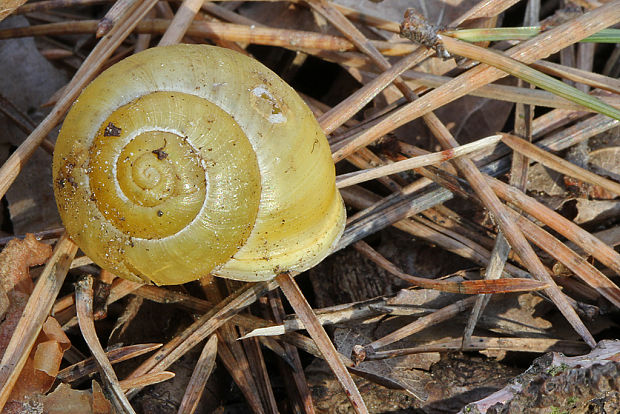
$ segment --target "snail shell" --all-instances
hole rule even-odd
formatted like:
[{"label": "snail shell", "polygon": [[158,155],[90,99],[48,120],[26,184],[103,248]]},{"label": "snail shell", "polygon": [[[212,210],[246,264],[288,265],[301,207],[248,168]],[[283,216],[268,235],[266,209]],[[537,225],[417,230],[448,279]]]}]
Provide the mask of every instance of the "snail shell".
[{"label": "snail shell", "polygon": [[230,50],[204,45],[176,45],[149,49],[125,59],[105,71],[84,90],[67,116],[57,141],[53,160],[54,190],[61,217],[69,235],[94,262],[121,277],[163,284],[180,284],[211,274],[234,279],[252,281],[266,280],[283,271],[303,271],[320,262],[333,248],[343,231],[345,220],[343,202],[335,186],[335,172],[328,143],[313,115],[294,90],[275,74],[257,61]]}]

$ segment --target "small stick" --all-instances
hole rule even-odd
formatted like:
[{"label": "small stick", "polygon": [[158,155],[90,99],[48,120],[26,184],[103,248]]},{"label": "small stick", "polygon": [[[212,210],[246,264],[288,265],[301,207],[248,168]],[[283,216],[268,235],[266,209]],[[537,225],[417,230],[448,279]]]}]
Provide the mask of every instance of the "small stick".
[{"label": "small stick", "polygon": [[[575,111],[583,111],[594,112],[593,110],[555,95],[553,93],[537,89],[528,89],[523,87],[493,84],[488,84],[469,92],[468,95],[482,97],[516,103],[520,103],[553,108],[567,109]],[[453,79],[452,77],[435,75],[427,73],[410,70],[403,73],[403,77],[410,86],[418,88],[422,86],[429,88],[436,88]],[[600,99],[609,104],[618,106],[618,96],[599,96]],[[370,78],[374,77],[371,73]]]},{"label": "small stick", "polygon": [[551,62],[540,60],[529,65],[534,68],[555,76],[557,76],[597,88],[610,91],[617,94],[620,93],[620,80],[588,71],[566,66]]},{"label": "small stick", "polygon": [[4,407],[22,369],[45,320],[46,320],[63,283],[72,260],[77,251],[77,246],[64,234],[60,239],[37,282],[2,358],[0,369],[0,412]]},{"label": "small stick", "polygon": [[[112,364],[118,363],[145,354],[161,347],[163,345],[155,342],[155,344],[140,344],[127,346],[107,351],[106,356]],[[78,380],[93,373],[97,370],[94,358],[90,357],[65,368],[59,371],[56,378],[63,382],[73,382]]]},{"label": "small stick", "polygon": [[440,36],[442,47],[455,55],[461,56],[477,60],[519,78],[535,84],[539,87],[564,98],[591,108],[601,113],[620,120],[620,111],[597,98],[567,84],[548,75],[544,74],[517,60],[495,50],[484,48],[446,36]]},{"label": "small stick", "polygon": [[[325,133],[329,134],[343,124],[368,103],[378,94],[387,87],[405,71],[432,55],[432,52],[420,47],[407,56],[401,59],[390,68],[384,71],[373,80],[348,97],[318,119]],[[515,3],[517,0],[503,0],[490,3],[485,1],[481,1],[475,6],[468,10],[460,17],[451,23],[451,26],[456,26],[466,20],[481,17],[490,17],[490,15],[498,14]]]},{"label": "small stick", "polygon": [[427,279],[410,275],[405,273],[375,250],[363,241],[357,241],[353,247],[376,264],[391,274],[408,282],[427,289],[433,289],[447,292],[467,294],[480,294],[503,293],[515,291],[531,291],[545,289],[547,286],[537,281],[530,279],[510,279],[488,280],[469,280],[457,282],[441,280]]},{"label": "small stick", "polygon": [[138,0],[117,0],[102,19],[98,22],[96,32],[96,38],[99,38],[109,33],[110,31],[121,17],[132,9],[134,9],[138,4]]},{"label": "small stick", "polygon": [[[511,250],[511,247],[503,233],[499,231],[492,251],[490,260],[484,276],[485,279],[499,279],[502,273]],[[529,105],[517,104],[515,108],[515,133],[527,137],[531,142],[532,138],[532,126],[534,111],[534,107]],[[472,309],[464,330],[462,340],[463,349],[466,349],[471,343],[471,338],[478,320],[491,298],[489,295],[479,295]],[[512,185],[522,190],[526,188],[529,163],[526,157],[517,153],[513,153],[509,182]],[[528,2],[528,12],[525,20],[529,22],[530,17],[538,21],[533,15],[538,15],[540,4],[535,1]],[[526,86],[530,91],[532,87],[519,79],[518,86]]]},{"label": "small stick", "polygon": [[336,177],[336,187],[341,188],[393,174],[421,167],[439,163],[474,152],[487,147],[494,145],[501,139],[502,135],[493,135],[452,149],[411,158],[383,166],[355,172],[340,175]]},{"label": "small stick", "polygon": [[370,343],[366,347],[374,350],[393,343],[429,327],[452,318],[473,305],[476,300],[476,295],[468,298],[458,301],[441,309],[426,316],[421,317],[409,324],[385,336]]},{"label": "small stick", "polygon": [[[287,382],[287,389],[290,386],[298,399],[299,411],[303,411],[304,414],[315,414],[315,411],[311,395],[304,372],[297,348],[283,341],[282,346],[287,357],[290,361],[289,364],[292,369],[288,370],[283,369],[285,372],[285,378],[292,377],[293,383]],[[268,294],[268,299],[272,312],[274,321],[282,325],[285,315],[284,308],[279,294],[275,291]],[[261,337],[261,343],[271,338]]]},{"label": "small stick", "polygon": [[219,341],[219,345],[217,351],[221,361],[226,368],[243,395],[252,412],[259,414],[265,414],[260,394],[245,354],[237,341],[234,342],[225,340],[231,336],[231,328],[228,324],[224,324],[216,333]]},{"label": "small stick", "polygon": [[249,284],[233,293],[215,306],[169,342],[132,372],[131,377],[137,377],[150,372],[163,371],[183,355],[229,320],[243,308],[255,302],[258,297],[268,291],[277,287],[276,282],[261,282],[253,284]]},{"label": "small stick", "polygon": [[[219,341],[218,352],[221,361],[241,391],[252,411],[257,414],[265,414],[267,407],[262,405],[265,401],[262,396],[264,389],[255,375],[249,356],[245,351],[240,341],[238,341],[239,333],[230,323],[226,323],[217,330],[216,335]],[[209,275],[200,279],[200,283],[206,298],[215,303],[221,302],[224,298],[213,276]]]},{"label": "small stick", "polygon": [[79,281],[76,287],[76,311],[79,324],[82,335],[97,363],[103,381],[116,411],[122,414],[136,414],[133,409],[120,385],[117,377],[98,339],[94,324],[93,313],[93,280],[92,276],[88,275]]},{"label": "small stick", "polygon": [[[467,350],[502,350],[516,352],[536,352],[540,353],[553,352],[561,352],[565,354],[579,355],[584,352],[587,352],[588,348],[583,342],[575,341],[540,338],[499,338],[472,336],[470,345]],[[420,353],[457,351],[461,349],[461,339],[447,341],[418,346],[413,348],[405,348],[383,351],[367,354],[364,361],[379,360]]]},{"label": "small stick", "polygon": [[[594,136],[611,129],[620,125],[620,121],[611,118],[601,114],[597,114],[566,128],[562,128],[559,132],[553,134],[537,142],[536,145],[548,151],[559,151],[586,140]],[[547,130],[539,131],[541,135],[549,130],[565,125],[564,122],[553,122]],[[560,117],[569,122],[573,121],[572,117],[565,114],[559,114]]]},{"label": "small stick", "polygon": [[[54,229],[45,230],[33,233],[37,240],[44,240],[57,238],[61,236],[64,232],[64,227],[52,228]],[[27,236],[24,234],[20,235],[17,235],[4,237],[0,238],[0,246],[6,244],[10,241],[17,238],[19,239],[23,239]]]},{"label": "small stick", "polygon": [[[426,94],[422,97],[400,108],[389,115],[376,124],[357,135],[354,140],[348,143],[333,154],[334,161],[340,161],[361,147],[369,144],[385,134],[466,94],[472,90],[506,76],[505,72],[483,65],[479,65]],[[547,56],[596,32],[616,23],[620,18],[620,8],[617,1],[613,1],[568,22],[547,31],[506,51],[506,55],[514,58],[518,57],[523,63],[529,63]]]},{"label": "small stick", "polygon": [[573,164],[538,147],[513,135],[503,133],[502,142],[514,150],[541,164],[546,167],[588,183],[599,186],[617,195],[620,195],[620,183],[613,181]]},{"label": "small stick", "polygon": [[620,255],[615,250],[598,239],[588,232],[572,222],[521,191],[494,178],[486,176],[486,180],[493,190],[498,196],[507,202],[513,204],[580,246],[586,252],[617,273],[620,273]]},{"label": "small stick", "polygon": [[19,7],[13,14],[23,14],[27,13],[45,11],[54,9],[59,8],[65,8],[77,6],[85,6],[98,4],[109,3],[111,0],[43,0],[45,1],[34,2],[25,4]]},{"label": "small stick", "polygon": [[275,279],[284,293],[295,312],[303,323],[306,329],[321,351],[326,361],[336,376],[338,380],[344,389],[356,413],[368,413],[366,406],[354,382],[342,361],[339,354],[322,326],[317,319],[306,299],[296,283],[289,273],[280,273]]},{"label": "small stick", "polygon": [[204,0],[184,0],[169,25],[166,31],[159,42],[159,46],[173,45],[179,43],[187,31],[198,11],[204,2]]},{"label": "small stick", "polygon": [[[25,133],[30,135],[32,132],[32,128],[36,127],[36,125],[28,115],[10,101],[0,94],[0,111],[8,118],[13,121],[15,125]],[[53,154],[54,148],[54,144],[47,136],[41,144],[42,148],[49,154]],[[8,109],[9,107],[21,117],[21,120]],[[21,121],[24,120],[28,125],[25,124]]]},{"label": "small stick", "polygon": [[193,372],[178,410],[178,414],[193,414],[196,409],[203,391],[213,369],[215,365],[215,361],[217,354],[217,335],[212,335],[206,343],[196,364]]},{"label": "small stick", "polygon": [[151,373],[147,374],[143,376],[137,378],[127,379],[119,381],[120,388],[124,391],[137,387],[144,387],[162,382],[171,379],[175,377],[175,373],[167,371],[161,371],[163,372]]}]

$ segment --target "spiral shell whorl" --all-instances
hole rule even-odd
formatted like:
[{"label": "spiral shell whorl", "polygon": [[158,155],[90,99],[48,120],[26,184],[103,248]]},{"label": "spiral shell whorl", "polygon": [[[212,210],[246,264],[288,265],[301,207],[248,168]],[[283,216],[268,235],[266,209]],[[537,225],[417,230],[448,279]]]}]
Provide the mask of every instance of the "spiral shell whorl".
[{"label": "spiral shell whorl", "polygon": [[344,226],[344,209],[334,183],[334,169],[327,143],[311,112],[289,86],[258,62],[231,51],[210,46],[178,45],[150,49],[122,61],[110,68],[85,89],[65,120],[54,154],[54,175],[57,204],[68,232],[80,247],[97,263],[120,276],[132,279],[141,278],[160,284],[183,283],[211,273],[242,280],[265,280],[282,270],[306,270],[323,258],[337,240]]}]

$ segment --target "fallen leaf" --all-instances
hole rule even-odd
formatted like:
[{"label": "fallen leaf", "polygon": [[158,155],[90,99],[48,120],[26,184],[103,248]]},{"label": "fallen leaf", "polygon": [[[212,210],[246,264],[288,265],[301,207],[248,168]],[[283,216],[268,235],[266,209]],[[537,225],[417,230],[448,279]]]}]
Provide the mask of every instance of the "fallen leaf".
[{"label": "fallen leaf", "polygon": [[577,216],[572,220],[576,223],[581,225],[585,224],[598,223],[608,219],[617,218],[620,213],[620,201],[612,200],[597,200],[577,199],[576,202]]},{"label": "fallen leaf", "polygon": [[87,414],[92,413],[92,392],[72,389],[68,384],[61,383],[53,392],[46,396],[43,401],[45,413],[50,414],[80,413]]},{"label": "fallen leaf", "polygon": [[37,394],[44,394],[50,390],[56,379],[60,366],[64,352],[70,347],[70,342],[58,324],[52,317],[48,317],[40,333],[13,389],[8,401],[17,401],[19,402],[28,401],[31,396]]},{"label": "fallen leaf", "polygon": [[29,267],[45,263],[50,256],[52,251],[51,247],[36,240],[33,234],[27,234],[24,240],[15,239],[10,241],[0,254],[0,316],[4,316],[4,320],[0,324],[0,357],[3,355],[34,286],[29,274]]},{"label": "fallen leaf", "polygon": [[0,286],[6,293],[15,290],[29,294],[32,290],[33,284],[29,274],[29,267],[45,263],[51,255],[52,247],[36,240],[33,234],[29,233],[23,240],[14,239],[9,242],[0,254]]},{"label": "fallen leaf", "polygon": [[113,413],[111,403],[107,400],[99,383],[93,380],[92,383],[92,410],[93,414],[109,414]]}]

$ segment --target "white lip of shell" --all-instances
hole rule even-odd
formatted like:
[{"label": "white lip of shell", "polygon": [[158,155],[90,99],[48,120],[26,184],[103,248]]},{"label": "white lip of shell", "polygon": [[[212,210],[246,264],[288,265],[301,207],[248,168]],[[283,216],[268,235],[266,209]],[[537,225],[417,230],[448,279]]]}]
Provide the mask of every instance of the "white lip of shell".
[{"label": "white lip of shell", "polygon": [[[132,237],[133,240],[143,241],[151,241],[155,240],[160,241],[164,241],[178,236],[195,224],[196,221],[202,216],[207,203],[208,185],[209,185],[207,169],[204,160],[200,157],[199,157],[201,165],[205,174],[205,182],[207,186],[205,190],[205,201],[201,208],[192,221],[176,233],[157,239],[147,239],[136,237]],[[180,137],[184,136],[181,132],[175,129],[149,126],[147,127],[142,127],[133,131],[123,138],[122,146],[124,147],[137,136],[143,133],[155,130],[174,134]],[[117,165],[120,154],[119,152],[112,161],[112,172],[114,179],[115,188],[120,198],[125,202],[130,202],[120,187],[117,178]],[[194,147],[189,139],[185,140],[192,148],[195,153],[199,155],[200,151]],[[86,183],[90,188],[89,175],[85,174]]]}]

